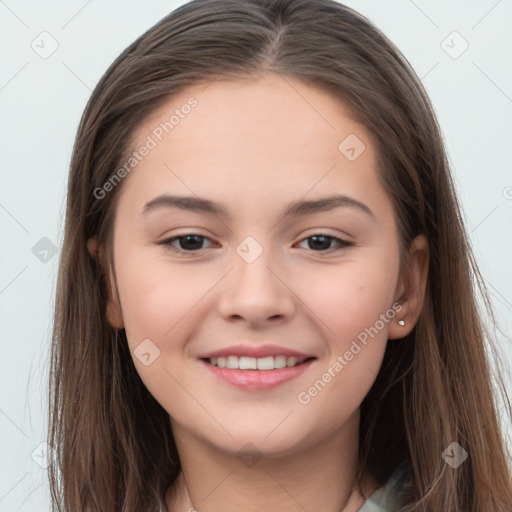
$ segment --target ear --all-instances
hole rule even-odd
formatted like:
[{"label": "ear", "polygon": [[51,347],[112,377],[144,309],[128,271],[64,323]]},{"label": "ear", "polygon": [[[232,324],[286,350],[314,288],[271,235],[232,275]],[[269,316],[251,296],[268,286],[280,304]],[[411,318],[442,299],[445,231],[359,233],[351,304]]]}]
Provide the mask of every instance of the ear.
[{"label": "ear", "polygon": [[[395,339],[402,338],[411,332],[419,317],[424,303],[429,264],[429,247],[427,239],[424,235],[418,235],[412,242],[408,252],[405,258],[403,267],[398,282],[395,299],[402,307],[397,313],[395,318],[390,324],[388,332],[388,339]],[[400,325],[399,321],[404,323],[404,325]]]},{"label": "ear", "polygon": [[124,327],[119,298],[112,270],[109,265],[108,274],[105,268],[103,257],[103,252],[100,246],[98,247],[96,239],[92,238],[88,240],[87,245],[88,250],[92,257],[98,261],[103,271],[107,285],[108,298],[107,303],[107,312],[106,310],[107,319],[113,328],[120,329]]}]

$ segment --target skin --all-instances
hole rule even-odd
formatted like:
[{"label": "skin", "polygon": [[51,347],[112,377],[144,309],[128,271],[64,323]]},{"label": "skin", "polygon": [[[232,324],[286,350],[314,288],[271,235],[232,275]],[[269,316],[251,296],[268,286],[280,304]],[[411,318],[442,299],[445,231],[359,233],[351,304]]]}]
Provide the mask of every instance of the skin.
[{"label": "skin", "polygon": [[[135,367],[149,390],[169,414],[182,465],[180,477],[167,493],[168,511],[185,511],[192,507],[202,512],[279,510],[283,511],[356,512],[365,501],[355,485],[360,405],[376,378],[388,340],[403,338],[413,327],[422,308],[428,264],[428,245],[423,235],[414,240],[407,262],[401,269],[397,226],[392,203],[378,179],[375,149],[369,131],[352,119],[346,107],[327,93],[288,77],[266,75],[250,80],[220,80],[187,88],[152,114],[135,132],[134,149],[141,146],[157,125],[194,95],[199,104],[133,170],[122,185],[114,226],[114,251],[108,319],[115,328],[125,327]],[[250,345],[275,344],[314,355],[317,359],[302,375],[269,391],[247,391],[216,380],[198,359],[200,354],[244,342]],[[298,403],[298,392],[307,391],[348,348],[359,333],[371,326],[398,301],[403,309],[307,404]],[[229,216],[193,212],[170,207],[143,214],[144,205],[162,193],[203,197],[224,205]],[[300,217],[283,217],[286,206],[293,201],[325,198],[336,191],[367,205],[373,215],[349,205]],[[199,249],[182,255],[159,243],[176,235],[197,234],[206,237]],[[249,265],[235,250],[247,236],[252,236],[264,251]],[[367,148],[352,162],[337,147],[350,134],[355,134]],[[147,367],[133,353],[143,339],[151,339],[161,354]],[[248,468],[236,454],[249,442],[256,446],[262,458]],[[321,234],[334,237],[324,250],[308,243],[309,237]],[[377,483],[366,474],[362,488],[367,497],[377,488]],[[171,247],[187,249],[187,240],[173,242]],[[93,239],[88,245],[92,254],[98,249]],[[335,238],[350,242],[350,246],[339,246]]]}]

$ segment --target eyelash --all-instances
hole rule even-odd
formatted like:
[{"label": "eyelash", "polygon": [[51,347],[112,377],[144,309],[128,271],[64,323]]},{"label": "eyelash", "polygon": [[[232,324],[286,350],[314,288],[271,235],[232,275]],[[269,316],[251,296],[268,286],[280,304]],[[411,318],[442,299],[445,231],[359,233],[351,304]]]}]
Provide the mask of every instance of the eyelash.
[{"label": "eyelash", "polygon": [[[170,245],[175,241],[192,236],[200,238],[200,239],[209,240],[209,238],[205,236],[194,233],[189,233],[170,238],[162,241],[158,245],[164,245],[172,252],[191,255],[191,254],[200,252],[203,249],[191,250],[186,250]],[[339,246],[335,248],[330,247],[329,249],[325,250],[316,251],[312,249],[310,250],[316,253],[330,253],[333,251],[338,251],[342,249],[347,248],[353,245],[352,243],[331,235],[318,233],[309,236],[301,240],[299,243],[317,237],[321,237],[339,242]]]}]

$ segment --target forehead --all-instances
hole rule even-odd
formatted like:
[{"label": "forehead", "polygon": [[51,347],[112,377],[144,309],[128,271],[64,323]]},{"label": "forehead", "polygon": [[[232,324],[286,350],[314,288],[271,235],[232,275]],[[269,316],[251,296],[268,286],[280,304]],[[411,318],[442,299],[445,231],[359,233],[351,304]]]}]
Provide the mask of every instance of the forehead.
[{"label": "forehead", "polygon": [[284,189],[294,198],[319,190],[333,192],[333,188],[352,188],[353,192],[378,186],[376,171],[374,147],[367,129],[352,118],[350,110],[338,99],[321,89],[307,85],[294,78],[272,74],[257,78],[234,80],[215,80],[190,86],[173,96],[148,116],[135,132],[132,150],[136,151],[145,146],[152,146],[137,163],[129,181],[133,182],[130,193],[151,195],[172,182],[181,192],[208,195],[207,191],[216,191],[219,197],[237,190],[239,201],[256,200],[265,192],[278,202]]}]

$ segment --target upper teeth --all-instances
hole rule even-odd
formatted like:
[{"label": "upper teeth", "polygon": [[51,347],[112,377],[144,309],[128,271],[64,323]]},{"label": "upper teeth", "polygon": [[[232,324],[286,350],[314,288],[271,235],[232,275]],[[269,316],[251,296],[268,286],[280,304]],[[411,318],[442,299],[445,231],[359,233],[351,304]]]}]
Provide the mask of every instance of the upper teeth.
[{"label": "upper teeth", "polygon": [[226,357],[213,357],[208,360],[210,364],[223,368],[234,369],[240,369],[245,370],[249,369],[256,370],[270,370],[294,366],[304,361],[294,357],[287,357],[283,355],[277,356],[269,356],[261,358],[246,357],[246,356],[239,357],[234,355],[231,355]]}]

